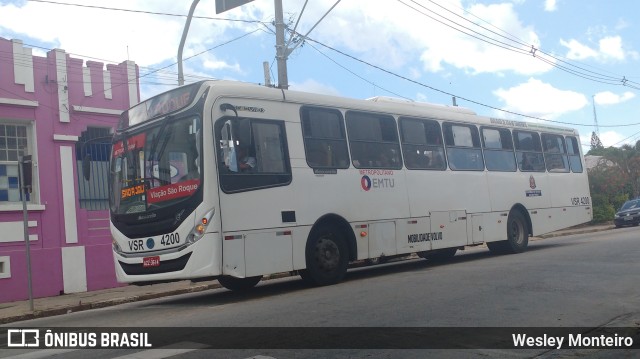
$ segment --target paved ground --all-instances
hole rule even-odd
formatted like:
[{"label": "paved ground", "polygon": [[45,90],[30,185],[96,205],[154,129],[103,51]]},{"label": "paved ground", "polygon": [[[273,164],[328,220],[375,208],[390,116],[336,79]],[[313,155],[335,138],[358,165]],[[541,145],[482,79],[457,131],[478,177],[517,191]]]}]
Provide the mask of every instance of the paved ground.
[{"label": "paved ground", "polygon": [[[38,298],[34,300],[34,311],[29,310],[29,300],[4,303],[0,303],[0,324],[4,324],[37,318],[64,314],[74,312],[116,305],[124,303],[150,299],[174,295],[207,290],[221,287],[215,279],[214,281],[194,283],[187,281],[159,284],[139,287],[133,285],[89,292],[69,294],[54,297]],[[535,240],[572,234],[577,234],[604,231],[616,228],[610,224],[592,225],[575,227],[567,230],[559,231],[538,237],[530,238]]]}]

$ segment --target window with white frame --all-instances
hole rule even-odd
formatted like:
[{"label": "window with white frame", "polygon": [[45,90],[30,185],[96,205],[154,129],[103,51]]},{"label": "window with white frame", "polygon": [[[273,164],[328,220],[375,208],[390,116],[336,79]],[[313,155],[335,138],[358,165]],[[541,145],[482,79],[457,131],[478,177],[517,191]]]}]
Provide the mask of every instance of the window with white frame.
[{"label": "window with white frame", "polygon": [[[5,204],[9,204],[21,201],[19,185],[18,161],[24,155],[30,153],[31,139],[31,133],[29,124],[7,122],[0,121],[0,205]],[[27,200],[31,200],[28,195]]]}]

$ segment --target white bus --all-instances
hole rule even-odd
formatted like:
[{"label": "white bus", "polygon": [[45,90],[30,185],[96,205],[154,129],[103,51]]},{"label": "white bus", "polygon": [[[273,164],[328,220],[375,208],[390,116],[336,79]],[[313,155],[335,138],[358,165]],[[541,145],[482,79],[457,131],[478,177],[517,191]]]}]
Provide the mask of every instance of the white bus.
[{"label": "white bus", "polygon": [[355,100],[226,81],[204,81],[181,87],[149,99],[125,112],[113,141],[110,180],[110,205],[115,267],[119,282],[144,283],[188,279],[196,280],[217,278],[224,287],[234,290],[253,288],[264,275],[283,272],[299,273],[304,280],[318,286],[340,282],[352,261],[384,259],[415,253],[428,260],[452,257],[459,248],[486,243],[491,251],[517,253],[526,250],[529,237],[587,222],[592,218],[589,188],[576,130],[544,124],[482,117],[466,109],[383,98]]}]

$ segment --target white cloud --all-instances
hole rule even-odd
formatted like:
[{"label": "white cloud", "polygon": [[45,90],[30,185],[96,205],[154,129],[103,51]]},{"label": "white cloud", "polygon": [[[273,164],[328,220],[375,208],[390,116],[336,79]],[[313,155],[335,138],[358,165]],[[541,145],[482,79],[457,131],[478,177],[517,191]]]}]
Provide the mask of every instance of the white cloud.
[{"label": "white cloud", "polygon": [[588,105],[588,102],[585,96],[579,93],[555,88],[551,85],[536,79],[530,78],[527,82],[507,89],[499,89],[493,92],[497,97],[505,103],[504,109],[536,117],[547,119],[554,119],[566,113],[578,110]]},{"label": "white cloud", "polygon": [[[539,74],[549,71],[552,67],[548,64],[538,60],[533,57],[507,50],[480,40],[475,39],[468,35],[444,28],[433,31],[439,36],[424,36],[426,50],[422,53],[421,58],[425,64],[425,68],[434,72],[441,70],[444,64],[467,70],[475,74],[507,71],[525,75]],[[501,29],[524,42],[538,48],[540,47],[540,41],[533,28],[523,25],[514,9],[511,3],[486,5],[476,4],[469,8],[469,12],[489,23],[493,27]],[[496,39],[495,34],[486,32],[483,34]],[[471,33],[475,37],[482,37],[482,35]],[[520,49],[528,52],[529,48]],[[474,17],[474,22],[479,22]],[[487,27],[487,23],[482,25]]]},{"label": "white cloud", "polygon": [[[396,2],[391,6],[381,6],[365,0],[342,1],[309,36],[330,46],[345,48],[347,52],[373,63],[391,69],[403,68],[417,56],[422,61],[423,69],[430,72],[441,72],[448,66],[475,74],[501,71],[529,75],[543,73],[552,69],[550,65],[529,56],[506,50],[476,38],[484,35],[493,38],[498,36],[457,17],[462,16],[487,28],[497,27],[528,44],[521,49],[528,53],[531,44],[540,48],[540,41],[533,27],[524,25],[520,20],[512,3],[486,5],[475,4],[463,11],[462,0],[439,2],[448,9],[446,10],[431,2],[411,3],[412,8]],[[326,11],[335,1],[332,0],[309,2],[299,27],[299,32],[305,33]],[[461,31],[454,30],[451,23],[446,21],[443,16],[483,34],[481,35],[457,26]]]},{"label": "white cloud", "polygon": [[600,50],[605,57],[611,58],[619,60],[624,60],[625,55],[622,47],[622,40],[618,35],[613,37],[608,37],[604,38],[599,41]]},{"label": "white cloud", "polygon": [[203,67],[207,69],[214,70],[230,70],[234,72],[241,73],[242,73],[242,70],[239,64],[236,63],[232,65],[220,60],[205,60],[203,63]]},{"label": "white cloud", "polygon": [[313,79],[308,79],[303,82],[299,83],[291,82],[290,85],[290,89],[293,90],[314,93],[322,94],[327,95],[340,96],[340,92],[333,87],[329,85],[323,84]]},{"label": "white cloud", "polygon": [[624,93],[619,95],[609,91],[597,93],[594,97],[595,103],[599,105],[612,105],[621,103],[635,98],[635,94],[628,91]]},{"label": "white cloud", "polygon": [[553,12],[557,10],[557,4],[556,0],[545,0],[545,3],[544,7],[545,11],[549,12]]},{"label": "white cloud", "polygon": [[601,132],[599,137],[604,147],[609,147],[614,145],[618,147],[622,145],[627,143],[631,143],[631,139],[623,141],[624,139],[628,137],[621,134],[612,130],[610,130],[605,132]]},{"label": "white cloud", "polygon": [[568,59],[575,60],[584,60],[584,59],[597,57],[598,55],[597,51],[594,50],[585,45],[581,44],[581,43],[574,39],[567,41],[561,39],[560,44],[568,48],[568,52],[566,56]]},{"label": "white cloud", "polygon": [[584,60],[589,58],[593,58],[602,62],[612,60],[624,60],[627,54],[633,58],[638,55],[633,51],[626,52],[623,46],[622,40],[620,36],[609,36],[601,38],[598,42],[598,48],[594,49],[574,39],[567,41],[561,39],[560,44],[568,49],[566,57],[572,60]]}]

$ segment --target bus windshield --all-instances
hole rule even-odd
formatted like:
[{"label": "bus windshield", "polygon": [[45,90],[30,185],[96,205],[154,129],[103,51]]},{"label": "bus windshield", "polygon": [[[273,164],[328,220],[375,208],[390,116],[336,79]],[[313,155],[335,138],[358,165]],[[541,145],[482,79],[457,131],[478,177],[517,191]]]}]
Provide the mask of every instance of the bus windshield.
[{"label": "bus windshield", "polygon": [[201,158],[201,118],[194,116],[179,119],[169,116],[155,124],[131,133],[124,132],[114,138],[111,166],[111,176],[110,207],[113,214],[129,214],[145,212],[167,207],[188,198],[198,190],[202,181]]}]

